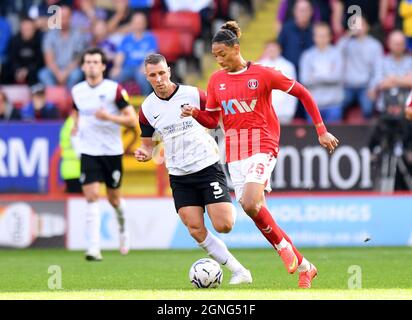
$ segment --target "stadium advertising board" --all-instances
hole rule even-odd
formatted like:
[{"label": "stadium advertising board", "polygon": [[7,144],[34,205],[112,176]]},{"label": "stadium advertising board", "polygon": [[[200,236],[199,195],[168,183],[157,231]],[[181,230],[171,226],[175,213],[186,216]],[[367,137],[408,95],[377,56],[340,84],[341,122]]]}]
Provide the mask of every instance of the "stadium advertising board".
[{"label": "stadium advertising board", "polygon": [[66,202],[62,200],[34,201],[23,199],[16,201],[6,201],[0,200],[0,247],[16,248],[39,247],[64,247],[65,228],[66,226],[64,214]]},{"label": "stadium advertising board", "polygon": [[[397,246],[412,245],[412,215],[410,211],[412,204],[412,197],[402,196],[331,196],[268,197],[267,202],[270,210],[278,222],[287,232],[298,246],[320,247],[325,246],[362,246],[366,245],[381,246]],[[165,198],[135,199],[129,198],[127,202],[126,217],[131,236],[131,249],[198,248],[197,244],[190,236],[186,228],[179,219],[175,211],[172,199]],[[230,247],[267,247],[268,243],[240,207],[236,204],[238,213],[236,223],[231,233],[218,235]],[[68,233],[66,246],[70,249],[86,249],[85,215],[86,203],[82,198],[74,198],[69,200],[68,207]],[[118,249],[118,228],[115,215],[109,204],[102,200],[100,204],[102,211],[102,225],[101,229],[102,249]],[[206,217],[206,226],[212,231],[213,227]]]},{"label": "stadium advertising board", "polygon": [[59,133],[61,126],[60,122],[46,123],[20,123],[0,124],[0,193],[11,192],[18,192],[44,193],[48,192],[48,180],[50,172],[50,161],[59,144]]},{"label": "stadium advertising board", "polygon": [[[174,207],[173,200],[168,198],[129,199],[126,199],[126,210],[125,214],[127,227],[130,232],[130,243],[132,249],[140,249],[169,248],[176,229],[179,222],[179,218]],[[82,198],[69,198],[67,208],[68,212],[67,217],[68,226],[66,247],[70,249],[85,249],[87,244],[86,231],[86,221],[85,217],[86,207],[86,201]],[[106,200],[100,200],[99,204],[101,211],[101,247],[104,249],[117,249],[119,246],[119,236],[117,219],[114,210]]]},{"label": "stadium advertising board", "polygon": [[315,129],[311,125],[291,126],[284,125],[281,129],[280,150],[275,168],[271,178],[271,185],[273,190],[292,191],[336,191],[359,190],[371,190],[373,185],[371,175],[371,158],[368,146],[373,127],[369,125],[328,125],[328,130],[340,139],[340,145],[332,155],[328,154],[327,150],[319,145]]}]

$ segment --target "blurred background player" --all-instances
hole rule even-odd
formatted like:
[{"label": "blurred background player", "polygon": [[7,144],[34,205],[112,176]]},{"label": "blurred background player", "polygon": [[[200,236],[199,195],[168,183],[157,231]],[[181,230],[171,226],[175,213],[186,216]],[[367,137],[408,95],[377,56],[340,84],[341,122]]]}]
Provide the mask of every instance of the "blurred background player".
[{"label": "blurred background player", "polygon": [[312,119],[319,137],[319,143],[332,153],[338,144],[338,140],[327,131],[315,102],[306,88],[296,81],[285,76],[280,72],[268,67],[264,67],[244,60],[240,53],[239,38],[241,34],[240,28],[234,20],[223,25],[221,29],[216,33],[212,41],[212,52],[221,69],[213,74],[209,81],[207,96],[206,111],[201,111],[191,106],[185,106],[182,111],[182,116],[193,116],[199,123],[209,128],[215,128],[221,115],[226,137],[226,154],[230,175],[234,186],[236,197],[244,210],[251,218],[258,228],[279,254],[289,273],[299,272],[299,288],[310,288],[312,280],[317,274],[317,268],[302,256],[287,235],[275,222],[265,204],[264,190],[271,191],[268,181],[276,163],[279,146],[280,129],[278,120],[271,104],[270,94],[273,89],[281,90],[295,96],[302,102]]},{"label": "blurred background player", "polygon": [[117,83],[102,77],[106,67],[106,58],[102,50],[98,48],[92,48],[85,51],[81,60],[81,64],[86,80],[73,87],[72,94],[76,111],[74,114],[76,118],[74,132],[79,135],[81,158],[81,174],[80,181],[83,186],[83,192],[88,203],[86,215],[87,219],[87,229],[89,241],[88,249],[86,253],[86,259],[90,261],[98,261],[102,259],[100,248],[100,211],[98,203],[100,182],[105,182],[108,200],[115,210],[117,215],[120,231],[120,252],[126,255],[129,249],[128,236],[125,224],[125,202],[120,196],[120,188],[122,177],[122,156],[124,152],[121,137],[120,126],[133,127],[137,126],[137,116],[133,107],[129,104],[127,92]]},{"label": "blurred background player", "polygon": [[200,124],[192,118],[181,118],[181,106],[189,104],[198,108],[205,108],[206,96],[204,92],[195,87],[175,84],[170,80],[171,74],[165,58],[159,54],[151,54],[145,58],[145,71],[147,79],[155,91],[145,99],[139,112],[139,120],[142,133],[142,146],[135,151],[135,156],[138,161],[149,161],[152,157],[155,141],[152,137],[155,131],[159,132],[165,147],[166,165],[168,169],[176,210],[192,236],[200,246],[214,259],[221,264],[226,266],[232,273],[230,284],[252,283],[251,275],[228,250],[225,244],[205,227],[204,220],[204,212],[206,208],[215,230],[220,233],[228,233],[233,227],[236,213],[231,201],[225,175],[220,167],[218,146],[214,140]]}]

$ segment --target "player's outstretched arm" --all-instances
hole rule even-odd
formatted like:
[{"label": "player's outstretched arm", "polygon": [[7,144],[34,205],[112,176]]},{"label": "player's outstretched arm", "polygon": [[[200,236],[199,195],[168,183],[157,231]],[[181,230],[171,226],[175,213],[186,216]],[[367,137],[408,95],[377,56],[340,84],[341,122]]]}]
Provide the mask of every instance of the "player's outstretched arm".
[{"label": "player's outstretched arm", "polygon": [[139,148],[135,150],[134,155],[134,156],[138,161],[143,162],[149,161],[152,157],[154,145],[154,141],[150,138],[146,138],[142,137],[142,144]]},{"label": "player's outstretched arm", "polygon": [[219,121],[220,111],[216,111],[200,110],[196,108],[189,105],[184,105],[181,110],[181,117],[187,117],[191,116],[203,126],[209,129],[213,129],[217,127]]},{"label": "player's outstretched arm", "polygon": [[310,93],[303,85],[296,81],[289,93],[290,94],[296,97],[300,100],[311,117],[316,129],[318,136],[319,143],[324,147],[331,153],[334,151],[339,144],[339,140],[337,138],[327,131],[326,127],[323,122],[321,115],[315,101]]}]

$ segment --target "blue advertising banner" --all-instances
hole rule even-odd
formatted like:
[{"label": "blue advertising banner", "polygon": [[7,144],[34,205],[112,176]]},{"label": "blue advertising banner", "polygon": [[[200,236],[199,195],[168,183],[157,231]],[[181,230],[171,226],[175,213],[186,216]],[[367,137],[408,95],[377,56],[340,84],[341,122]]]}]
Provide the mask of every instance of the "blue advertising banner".
[{"label": "blue advertising banner", "polygon": [[[296,197],[268,197],[267,202],[269,209],[280,226],[291,238],[298,247],[308,246],[312,247],[333,246],[402,246],[407,245],[412,246],[412,196],[372,196],[318,196],[312,197],[308,196]],[[270,245],[256,227],[252,221],[243,211],[237,203],[237,220],[231,233],[218,235],[229,247],[269,247]],[[182,223],[178,225],[170,247],[176,248],[195,247],[195,243],[191,239]],[[209,220],[207,226],[209,230],[214,231]]]},{"label": "blue advertising banner", "polygon": [[0,124],[0,193],[24,192],[37,193],[44,193],[48,192],[48,180],[50,172],[50,161],[59,144],[59,133],[62,123],[60,122],[52,122],[50,123],[8,123]]}]

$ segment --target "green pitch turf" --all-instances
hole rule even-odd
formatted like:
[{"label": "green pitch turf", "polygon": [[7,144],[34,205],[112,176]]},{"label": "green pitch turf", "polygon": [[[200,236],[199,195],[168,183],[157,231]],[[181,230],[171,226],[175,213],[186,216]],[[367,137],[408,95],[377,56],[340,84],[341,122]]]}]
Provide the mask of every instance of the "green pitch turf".
[{"label": "green pitch turf", "polygon": [[[100,262],[86,262],[83,257],[83,252],[73,252],[62,250],[43,250],[39,249],[21,250],[0,250],[0,299],[179,299],[345,299],[412,299],[412,248],[387,247],[383,248],[371,247],[362,248],[337,248],[305,249],[301,251],[318,267],[319,275],[310,290],[297,289],[298,274],[288,275],[278,257],[269,249],[244,249],[232,250],[236,257],[253,273],[253,285],[229,286],[230,272],[224,268],[224,278],[221,287],[214,289],[194,289],[188,281],[188,271],[193,261],[206,256],[201,250],[167,250],[133,251],[127,256],[121,256],[117,251],[103,251],[104,260]],[[361,289],[348,289],[348,282],[353,284],[353,270],[361,270]],[[61,268],[61,289],[50,289],[49,284],[57,286],[55,269],[54,265]]]}]

